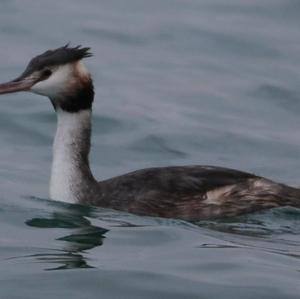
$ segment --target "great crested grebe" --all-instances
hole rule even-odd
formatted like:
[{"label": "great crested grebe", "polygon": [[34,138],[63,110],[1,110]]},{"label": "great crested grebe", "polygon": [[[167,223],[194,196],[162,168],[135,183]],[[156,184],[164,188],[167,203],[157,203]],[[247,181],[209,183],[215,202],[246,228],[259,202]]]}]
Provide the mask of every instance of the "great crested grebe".
[{"label": "great crested grebe", "polygon": [[49,97],[57,114],[57,131],[55,137],[53,149],[53,159],[50,183],[50,198],[59,201],[92,205],[116,209],[142,215],[184,219],[189,221],[232,216],[280,206],[288,206],[300,207],[300,189],[277,183],[265,178],[248,173],[226,168],[210,166],[183,166],[148,168],[136,171],[103,181],[97,182],[90,169],[88,156],[90,151],[92,105],[94,96],[93,83],[90,75],[81,60],[92,55],[87,48],[78,47],[72,48],[67,45],[60,48],[48,51],[32,59],[23,73],[16,79],[0,85],[0,94],[11,93],[19,91],[28,91]]}]

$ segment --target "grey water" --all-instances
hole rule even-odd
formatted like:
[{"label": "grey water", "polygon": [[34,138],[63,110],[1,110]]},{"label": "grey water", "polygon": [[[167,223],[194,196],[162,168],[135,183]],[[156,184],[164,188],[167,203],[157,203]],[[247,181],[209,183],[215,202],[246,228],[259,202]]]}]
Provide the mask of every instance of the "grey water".
[{"label": "grey water", "polygon": [[[93,76],[96,88],[93,125],[93,145],[91,159],[94,173],[99,180],[140,168],[155,166],[195,164],[219,165],[248,171],[295,186],[300,185],[300,3],[294,0],[132,0],[42,1],[0,0],[0,82],[17,77],[32,57],[46,50],[67,44],[90,46],[95,56],[85,61]],[[49,99],[27,93],[1,96],[0,115],[0,299],[96,298],[300,298],[300,210],[287,207],[228,219],[191,223],[170,219],[140,217],[116,211],[55,202],[48,199],[48,184],[51,160],[51,147],[56,121]]]}]

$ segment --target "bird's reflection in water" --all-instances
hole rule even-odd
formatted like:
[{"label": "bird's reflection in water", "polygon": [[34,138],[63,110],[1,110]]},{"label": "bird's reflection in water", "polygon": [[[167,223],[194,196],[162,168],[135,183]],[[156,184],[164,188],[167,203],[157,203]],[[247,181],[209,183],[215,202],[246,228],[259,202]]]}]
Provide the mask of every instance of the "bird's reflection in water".
[{"label": "bird's reflection in water", "polygon": [[86,250],[94,248],[103,244],[104,235],[109,230],[92,225],[90,221],[86,218],[92,216],[93,208],[76,205],[67,205],[67,204],[60,207],[59,211],[54,212],[46,218],[32,218],[26,221],[27,226],[42,228],[64,228],[69,230],[71,234],[57,238],[56,240],[62,241],[63,246],[61,250],[56,250],[52,252],[35,254],[30,256],[48,264],[53,263],[60,266],[51,267],[44,270],[59,270],[79,268],[93,268],[84,254]]}]

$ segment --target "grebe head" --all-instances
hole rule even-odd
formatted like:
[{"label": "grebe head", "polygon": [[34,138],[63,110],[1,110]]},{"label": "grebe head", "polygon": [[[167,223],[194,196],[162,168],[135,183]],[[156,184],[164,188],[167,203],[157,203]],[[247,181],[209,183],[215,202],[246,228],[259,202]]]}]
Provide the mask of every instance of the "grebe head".
[{"label": "grebe head", "polygon": [[41,95],[49,97],[55,109],[61,109],[70,112],[78,112],[78,111],[91,108],[94,94],[91,76],[80,59],[93,55],[88,51],[91,49],[79,46],[72,48],[67,45],[54,50],[49,50],[42,54],[35,57],[31,60],[23,73],[18,78],[6,83],[0,84],[0,94],[11,93],[21,91],[29,91]]}]

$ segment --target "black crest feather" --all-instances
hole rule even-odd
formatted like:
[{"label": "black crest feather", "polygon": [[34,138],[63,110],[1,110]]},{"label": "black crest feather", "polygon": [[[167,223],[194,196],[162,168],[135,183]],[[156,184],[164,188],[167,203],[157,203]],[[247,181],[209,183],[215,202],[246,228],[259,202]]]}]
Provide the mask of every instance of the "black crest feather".
[{"label": "black crest feather", "polygon": [[27,75],[33,72],[33,71],[40,70],[47,66],[56,65],[61,65],[80,60],[87,57],[92,57],[92,54],[89,47],[83,47],[79,45],[75,47],[69,47],[69,43],[64,46],[53,50],[49,50],[33,58],[29,63],[26,69],[22,75]]}]

